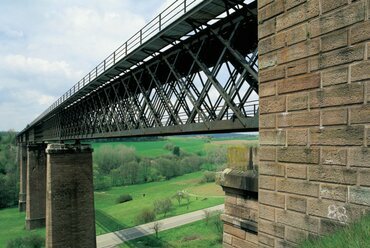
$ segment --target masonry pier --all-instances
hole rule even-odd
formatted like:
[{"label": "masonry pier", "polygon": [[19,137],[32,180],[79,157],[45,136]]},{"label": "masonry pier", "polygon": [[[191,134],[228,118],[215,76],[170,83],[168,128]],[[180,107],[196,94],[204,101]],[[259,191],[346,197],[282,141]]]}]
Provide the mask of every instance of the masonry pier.
[{"label": "masonry pier", "polygon": [[19,146],[19,164],[20,168],[19,170],[20,180],[19,205],[18,203],[19,209],[19,211],[22,212],[26,211],[26,190],[27,164],[27,147],[26,143],[20,143]]},{"label": "masonry pier", "polygon": [[27,184],[26,219],[26,229],[30,230],[33,229],[45,226],[46,188],[46,156],[45,152],[46,144],[29,144],[27,150],[28,150],[27,157]]},{"label": "masonry pier", "polygon": [[96,247],[95,220],[93,190],[92,150],[92,148],[88,145],[49,144],[46,150],[47,158],[47,187],[46,210],[46,247]]}]

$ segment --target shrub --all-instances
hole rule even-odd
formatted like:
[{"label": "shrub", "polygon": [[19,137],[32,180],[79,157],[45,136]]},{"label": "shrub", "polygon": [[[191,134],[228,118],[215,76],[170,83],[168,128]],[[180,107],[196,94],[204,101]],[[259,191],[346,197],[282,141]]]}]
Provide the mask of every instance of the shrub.
[{"label": "shrub", "polygon": [[214,172],[209,171],[205,171],[203,175],[203,178],[201,179],[201,183],[211,182],[215,182],[215,177],[216,173]]},{"label": "shrub", "polygon": [[170,142],[169,142],[164,145],[164,149],[171,151],[173,151],[174,147],[174,144]]},{"label": "shrub", "polygon": [[6,247],[9,248],[39,248],[44,247],[44,238],[38,235],[31,235],[33,236],[25,237],[21,238],[21,237],[11,240],[8,242]]},{"label": "shrub", "polygon": [[123,194],[125,195],[120,195],[116,200],[116,202],[117,204],[127,202],[133,200],[132,196],[128,194]]},{"label": "shrub", "polygon": [[149,208],[144,208],[146,209],[141,210],[141,212],[137,215],[135,219],[137,224],[142,224],[150,222],[155,220],[156,216],[154,210]]},{"label": "shrub", "polygon": [[171,199],[169,198],[164,198],[166,199],[156,200],[155,200],[153,204],[154,206],[155,211],[158,213],[163,213],[165,217],[166,215],[166,213],[170,211],[173,205]]}]

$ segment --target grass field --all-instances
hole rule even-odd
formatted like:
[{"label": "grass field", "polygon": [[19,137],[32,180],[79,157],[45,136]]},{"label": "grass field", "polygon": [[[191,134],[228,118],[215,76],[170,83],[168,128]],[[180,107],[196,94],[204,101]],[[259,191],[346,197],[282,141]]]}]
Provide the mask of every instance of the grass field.
[{"label": "grass field", "polygon": [[29,231],[24,230],[25,220],[25,212],[20,213],[17,208],[10,208],[6,209],[0,210],[0,248],[6,247],[7,241],[19,237],[23,237],[30,236],[34,234],[38,234],[44,236],[45,234],[45,228],[41,229]]},{"label": "grass field", "polygon": [[160,232],[158,238],[155,237],[155,235],[151,235],[130,241],[125,243],[120,246],[122,248],[147,248],[151,247],[182,248],[188,247],[195,248],[201,248],[205,247],[214,248],[221,248],[222,246],[221,241],[220,243],[221,234],[219,234],[216,227],[211,221],[206,225],[205,221],[201,220],[196,222],[172,229]]},{"label": "grass field", "polygon": [[207,140],[202,138],[180,137],[169,137],[165,140],[151,141],[136,141],[132,142],[128,141],[121,142],[97,143],[93,143],[93,148],[98,150],[100,146],[105,145],[109,145],[113,147],[117,145],[123,145],[135,148],[138,155],[148,157],[154,157],[172,153],[164,148],[167,143],[171,143],[175,145],[180,147],[180,149],[185,151],[189,153],[204,152],[204,146]]},{"label": "grass field", "polygon": [[[142,209],[152,207],[155,200],[171,197],[178,191],[186,190],[187,192],[202,196],[194,196],[190,197],[190,203],[188,209],[185,200],[180,205],[173,199],[174,208],[165,217],[173,216],[217,205],[222,204],[224,200],[222,196],[222,192],[221,187],[213,183],[198,184],[202,176],[202,172],[197,172],[175,178],[168,181],[156,182],[144,184],[120,187],[113,188],[109,191],[95,192],[96,222],[97,235],[125,228],[131,227],[136,225],[135,221],[135,217]],[[115,201],[121,194],[129,194],[133,197],[132,201],[116,205]],[[161,213],[157,218],[158,220],[164,217]],[[219,196],[217,197],[208,197],[210,196]]]},{"label": "grass field", "polygon": [[[167,181],[113,188],[104,192],[95,192],[95,200],[97,235],[129,227],[135,226],[134,218],[141,209],[152,206],[155,200],[173,196],[177,191],[184,190],[193,195],[190,199],[189,210],[187,206],[183,201],[180,206],[173,200],[174,206],[172,210],[166,217],[173,216],[217,205],[224,203],[222,188],[212,183],[198,184],[199,180],[202,176],[201,172],[189,174]],[[153,141],[92,143],[94,149],[98,150],[101,145],[109,145],[114,146],[123,144],[130,147],[134,147],[138,155],[153,157],[171,153],[163,147],[168,143],[171,143],[186,152],[191,153],[206,154],[206,149],[211,149],[217,146],[224,146],[246,144],[256,144],[255,138],[246,137],[229,139],[225,138],[217,138],[211,139],[204,137],[167,137],[166,140]],[[24,227],[25,213],[19,213],[17,208],[10,208],[8,209],[0,210],[0,248],[5,246],[8,240],[18,237],[23,237],[34,234],[45,235],[45,229],[41,229],[34,231],[26,231]],[[122,194],[129,194],[133,196],[133,201],[121,204],[116,204],[115,201]],[[158,215],[157,219],[163,218],[163,215]]]},{"label": "grass field", "polygon": [[303,248],[325,248],[340,247],[357,248],[361,248],[370,247],[370,214],[353,223],[348,226],[340,228],[336,231],[321,238],[315,240],[309,239],[302,243],[303,244],[298,247]]},{"label": "grass field", "polygon": [[[165,217],[173,216],[217,205],[223,203],[223,197],[208,197],[204,195],[221,196],[220,186],[213,183],[199,184],[199,181],[202,176],[202,172],[196,172],[172,179],[168,181],[156,182],[138,185],[120,187],[116,187],[104,192],[95,192],[96,226],[97,235],[122,229],[137,225],[134,220],[138,212],[144,208],[153,206],[154,200],[173,196],[177,191],[186,190],[190,193],[203,195],[198,197],[190,197],[190,203],[188,209],[185,200],[180,205],[173,199],[173,209]],[[25,213],[19,213],[17,208],[11,208],[0,210],[0,248],[5,246],[8,240],[29,235],[36,234],[45,235],[45,229],[41,229],[34,231],[26,231],[24,227]],[[133,196],[133,200],[129,202],[118,204],[114,203],[120,194],[129,194]],[[164,217],[161,213],[156,219],[161,219]]]}]

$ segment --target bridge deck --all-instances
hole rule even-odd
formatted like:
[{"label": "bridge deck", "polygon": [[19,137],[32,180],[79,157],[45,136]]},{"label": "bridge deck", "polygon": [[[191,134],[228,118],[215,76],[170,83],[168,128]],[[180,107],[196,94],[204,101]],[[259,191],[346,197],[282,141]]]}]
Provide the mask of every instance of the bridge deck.
[{"label": "bridge deck", "polygon": [[[228,10],[228,14],[236,10],[235,6],[240,6],[244,1],[232,0],[227,1],[221,0],[189,0],[185,1],[177,1],[150,22],[102,62],[62,96],[43,113],[22,131],[20,135],[24,134],[33,129],[33,134],[45,132],[45,130],[39,130],[51,128],[44,124],[65,110],[89,97],[90,95],[123,77],[131,72],[136,70],[145,63],[168,50],[192,36],[196,35],[194,32],[203,28],[207,25],[217,22],[222,18],[226,18],[225,9]],[[187,126],[166,128],[165,131],[151,133],[149,129],[144,132],[136,130],[131,130],[129,135],[151,135],[181,132],[198,132],[202,132],[203,128],[196,128],[201,125],[198,123],[191,123]],[[258,129],[258,120],[249,120],[250,130],[254,130]],[[256,1],[248,6],[248,11],[256,15]],[[221,122],[208,125],[209,126],[219,126],[218,130],[223,130],[222,126],[227,124]],[[104,137],[104,134],[95,134],[89,136],[90,138],[99,137]],[[240,130],[246,127],[242,125],[234,128]],[[116,131],[116,136],[123,135],[123,133],[119,134]],[[253,50],[249,46],[248,50]],[[86,137],[81,135],[79,138]]]}]

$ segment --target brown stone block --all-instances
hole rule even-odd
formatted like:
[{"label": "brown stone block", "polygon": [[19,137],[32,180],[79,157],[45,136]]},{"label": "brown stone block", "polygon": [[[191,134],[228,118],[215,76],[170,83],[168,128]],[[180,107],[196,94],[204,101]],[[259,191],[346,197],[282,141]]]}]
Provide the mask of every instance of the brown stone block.
[{"label": "brown stone block", "polygon": [[351,113],[351,124],[370,123],[370,103],[363,105],[360,107],[355,107],[350,109]]},{"label": "brown stone block", "polygon": [[259,73],[259,82],[261,83],[274,80],[280,79],[285,77],[285,66],[277,66],[271,69],[267,69],[260,72]]},{"label": "brown stone block", "polygon": [[309,96],[310,100],[310,107],[313,108],[326,107],[333,106],[346,105],[358,103],[363,103],[363,96],[364,88],[361,83],[355,83],[353,84],[345,85],[341,85],[330,87],[325,88],[317,91],[311,92]]},{"label": "brown stone block", "polygon": [[258,65],[261,70],[267,69],[267,68],[276,66],[277,64],[277,57],[276,52],[272,52],[270,53],[261,55],[259,58]]},{"label": "brown stone block", "polygon": [[256,199],[252,199],[246,198],[247,196],[238,195],[237,199],[237,203],[235,203],[239,206],[250,209],[251,210],[256,210],[254,211],[258,212],[258,201]]},{"label": "brown stone block", "polygon": [[287,105],[288,111],[297,110],[304,110],[308,108],[308,93],[306,92],[301,93],[289,94],[287,97]]},{"label": "brown stone block", "polygon": [[322,72],[322,83],[324,87],[334,85],[347,83],[348,81],[348,66],[343,66],[345,67],[338,67],[334,69],[325,71]]},{"label": "brown stone block", "polygon": [[258,236],[259,243],[259,247],[260,247],[262,243],[263,244],[267,246],[268,247],[274,247],[274,238],[270,236],[263,233],[259,233]]},{"label": "brown stone block", "polygon": [[275,0],[275,1],[268,5],[267,5],[259,10],[258,13],[258,18],[259,22],[262,22],[283,12],[284,12],[284,0]]},{"label": "brown stone block", "polygon": [[282,164],[274,162],[263,162],[261,161],[259,165],[259,174],[261,175],[280,176],[282,177],[285,176],[285,166]]},{"label": "brown stone block", "polygon": [[285,145],[286,141],[286,132],[281,130],[264,130],[259,132],[260,144],[263,145]]},{"label": "brown stone block", "polygon": [[287,143],[290,145],[307,145],[308,143],[308,133],[307,129],[288,129],[287,132]]},{"label": "brown stone block", "polygon": [[288,178],[305,179],[307,178],[307,165],[301,164],[287,164],[286,167],[286,173]]},{"label": "brown stone block", "polygon": [[352,148],[348,150],[348,164],[352,167],[365,167],[370,168],[370,162],[369,164],[370,158],[370,148]]},{"label": "brown stone block", "polygon": [[232,236],[231,235],[224,232],[223,235],[223,242],[227,244],[230,244],[231,246],[232,242]]},{"label": "brown stone block", "polygon": [[363,20],[365,16],[364,5],[362,1],[360,1],[343,8],[341,8],[336,11],[323,15],[316,19],[310,22],[310,37],[315,37],[341,28],[346,27]]},{"label": "brown stone block", "polygon": [[259,157],[260,155],[260,161],[275,161],[276,159],[276,147],[268,146],[260,146],[260,152]]},{"label": "brown stone block", "polygon": [[281,192],[285,192],[295,194],[308,196],[317,197],[319,196],[319,185],[314,183],[305,181],[306,180],[289,179],[285,179],[277,178],[277,191]]},{"label": "brown stone block", "polygon": [[354,44],[359,42],[366,41],[370,39],[370,22],[368,19],[368,21],[361,23],[360,23],[356,25],[351,28],[351,44]]},{"label": "brown stone block", "polygon": [[284,194],[268,191],[264,190],[260,190],[259,193],[259,201],[260,203],[276,207],[280,208],[284,208],[285,204],[285,198]]},{"label": "brown stone block", "polygon": [[269,113],[284,112],[286,108],[286,97],[284,96],[271,96],[273,97],[264,98],[260,99],[260,109],[259,109],[261,114]]},{"label": "brown stone block", "polygon": [[312,145],[337,145],[341,146],[346,145],[350,146],[353,145],[363,145],[364,131],[364,126],[346,126],[344,127],[336,127],[314,128],[310,129],[310,141]]},{"label": "brown stone block", "polygon": [[331,200],[319,199],[314,199],[310,198],[309,200],[308,198],[308,214],[324,218],[329,218],[338,221],[345,221],[340,216],[336,216],[332,214],[334,213],[332,212],[337,213],[339,208],[340,213],[346,212],[344,213],[348,216],[346,221],[352,221],[356,219],[361,216],[362,216],[363,212],[361,207],[351,204]]},{"label": "brown stone block", "polygon": [[308,0],[286,0],[285,5],[286,9],[288,10],[301,4],[306,2]]},{"label": "brown stone block", "polygon": [[238,238],[233,238],[233,247],[240,248],[247,248],[245,247],[252,248],[257,248],[258,246],[257,244],[249,242],[250,241],[240,239]]},{"label": "brown stone block", "polygon": [[278,127],[290,127],[311,126],[318,126],[320,123],[320,112],[318,111],[303,111],[299,112],[294,112],[278,114],[277,117],[277,123]]},{"label": "brown stone block", "polygon": [[286,239],[289,241],[297,244],[302,243],[303,240],[307,239],[308,235],[308,233],[309,232],[298,229],[289,227],[286,227],[286,232],[285,230],[286,235]]},{"label": "brown stone block", "polygon": [[359,171],[359,185],[364,186],[370,186],[370,170],[368,169],[364,169]]},{"label": "brown stone block", "polygon": [[288,196],[287,199],[287,208],[288,210],[292,210],[304,213],[306,213],[307,207],[307,198],[300,197],[294,196]]},{"label": "brown stone block", "polygon": [[347,123],[348,116],[347,113],[348,112],[346,108],[342,108],[338,109],[322,110],[322,124],[323,126],[336,125],[346,125]]},{"label": "brown stone block", "polygon": [[[309,19],[319,15],[319,1],[317,0],[308,0],[303,4],[277,17],[277,29],[278,31],[292,26],[305,21]],[[298,4],[300,3],[295,3]]]},{"label": "brown stone block", "polygon": [[292,45],[299,42],[307,40],[308,36],[307,23],[305,23],[303,24],[298,26],[291,29],[287,30],[285,34],[286,36],[286,42],[288,46]]},{"label": "brown stone block", "polygon": [[259,127],[260,129],[267,128],[275,128],[276,126],[276,115],[274,114],[267,114],[263,115],[260,115],[259,118]]},{"label": "brown stone block", "polygon": [[356,61],[358,61],[363,60],[364,56],[364,45],[360,44],[358,45],[352,46],[339,49],[325,53],[319,56],[319,60],[318,63],[319,69],[322,69],[334,66],[350,63]]},{"label": "brown stone block", "polygon": [[239,238],[241,239],[245,239],[245,231],[242,230],[233,226],[226,224],[224,224],[224,233],[226,233]]},{"label": "brown stone block", "polygon": [[346,30],[340,30],[321,37],[321,50],[322,52],[326,52],[332,50],[340,48],[347,46],[348,40],[348,31]]},{"label": "brown stone block", "polygon": [[335,147],[337,148],[329,148],[323,147],[322,150],[322,155],[321,162],[322,164],[333,165],[346,165],[347,159],[347,149],[345,148]]},{"label": "brown stone block", "polygon": [[318,232],[319,223],[319,219],[304,214],[291,211],[276,209],[276,219],[278,223],[281,223],[286,225],[289,226],[295,227],[304,230],[316,233]]},{"label": "brown stone block", "polygon": [[363,61],[359,63],[352,66],[351,69],[351,81],[353,82],[355,81],[366,80],[370,79],[370,61]]},{"label": "brown stone block", "polygon": [[237,198],[237,196],[233,194],[227,193],[226,192],[225,199],[225,203],[234,204],[236,204]]},{"label": "brown stone block", "polygon": [[322,8],[322,12],[325,13],[332,10],[336,9],[349,3],[348,2],[347,0],[323,0],[325,1],[321,1]]},{"label": "brown stone block", "polygon": [[258,32],[258,36],[260,40],[261,39],[275,33],[276,29],[276,21],[274,17],[273,19],[272,19],[265,21],[261,24],[259,24]]},{"label": "brown stone block", "polygon": [[271,176],[259,175],[259,188],[264,189],[271,190],[275,190],[276,178],[276,177]]},{"label": "brown stone block", "polygon": [[285,34],[283,33],[280,33],[273,35],[259,41],[258,50],[259,54],[262,54],[260,55],[276,50],[282,48],[285,46]]},{"label": "brown stone block", "polygon": [[292,92],[301,91],[309,89],[319,88],[320,86],[320,79],[321,81],[320,73],[311,73],[302,76],[292,77],[285,79],[277,81],[277,90],[278,94],[290,93]]},{"label": "brown stone block", "polygon": [[290,147],[282,148],[278,148],[278,161],[285,162],[297,163],[316,164],[319,162],[319,149],[317,148],[310,148],[300,147],[288,146]]},{"label": "brown stone block", "polygon": [[264,83],[259,85],[259,95],[262,99],[262,97],[272,96],[276,95],[276,82],[267,82],[269,83]]},{"label": "brown stone block", "polygon": [[302,59],[304,60],[299,60],[291,62],[287,64],[287,75],[288,77],[297,75],[304,74],[308,72],[308,60],[306,59]]},{"label": "brown stone block", "polygon": [[268,220],[274,221],[275,217],[275,208],[273,207],[262,204],[259,204],[259,218],[265,219]]},{"label": "brown stone block", "polygon": [[258,2],[258,7],[259,9],[267,5],[268,4],[269,4],[275,0],[261,0],[259,1]]},{"label": "brown stone block", "polygon": [[295,248],[297,247],[296,244],[290,242],[286,240],[279,239],[275,239],[275,248]]},{"label": "brown stone block", "polygon": [[322,234],[326,234],[334,232],[338,230],[339,229],[343,229],[346,225],[341,223],[338,221],[333,220],[329,219],[321,219],[320,222],[320,233]]},{"label": "brown stone block", "polygon": [[345,202],[347,198],[347,186],[338,185],[332,184],[321,184],[320,187],[320,197],[324,199],[335,200],[341,201]]},{"label": "brown stone block", "polygon": [[307,169],[309,169],[309,180],[311,181],[330,182],[344,184],[356,184],[357,178],[357,171],[353,169],[344,168],[331,166],[311,166]]},{"label": "brown stone block", "polygon": [[349,188],[349,202],[356,204],[358,204],[368,206],[370,205],[370,189],[369,187],[365,187],[355,186]]},{"label": "brown stone block", "polygon": [[312,39],[314,40],[309,40],[286,47],[278,51],[277,52],[277,64],[281,64],[308,57],[319,53],[320,46],[320,42],[319,39]]},{"label": "brown stone block", "polygon": [[284,238],[285,230],[283,229],[285,229],[283,225],[273,222],[261,219],[260,219],[258,223],[258,231],[261,232],[274,236],[282,238]]}]

